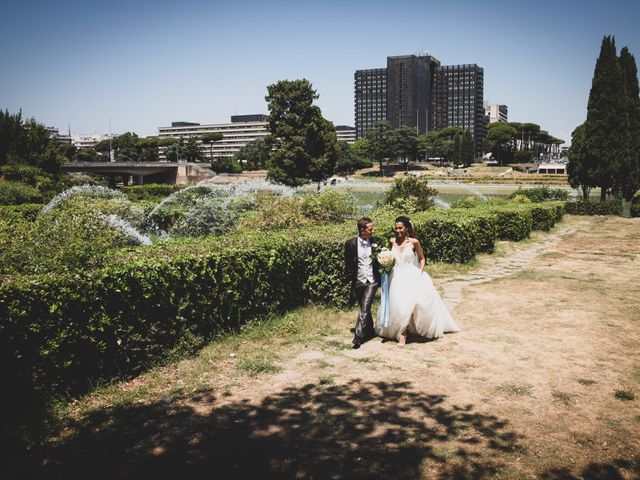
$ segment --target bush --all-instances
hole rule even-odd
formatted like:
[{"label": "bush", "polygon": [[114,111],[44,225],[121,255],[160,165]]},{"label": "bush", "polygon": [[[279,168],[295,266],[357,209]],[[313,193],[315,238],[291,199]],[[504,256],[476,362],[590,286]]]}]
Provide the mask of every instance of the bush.
[{"label": "bush", "polygon": [[166,197],[177,191],[179,191],[187,187],[187,185],[155,184],[145,184],[147,185],[131,186],[122,186],[122,192],[132,201],[155,200]]},{"label": "bush", "polygon": [[[181,190],[161,202],[148,213],[147,220],[147,227],[172,232],[177,229],[184,234],[191,229],[195,233],[197,231],[202,231],[203,224],[196,226],[192,229],[187,226],[188,222],[197,222],[193,209],[203,213],[208,209],[207,217],[211,219],[213,215],[214,201],[209,201],[205,202],[205,199],[216,199],[217,202],[223,202],[229,200],[230,196],[229,192],[224,189],[205,186],[192,186]],[[186,215],[188,219],[183,219]],[[218,211],[221,209],[214,209]]]},{"label": "bush", "polygon": [[567,214],[580,215],[621,215],[622,211],[622,205],[620,200],[614,199],[606,200],[603,202],[580,199],[576,201],[567,201],[565,208]]},{"label": "bush", "polygon": [[218,197],[203,197],[187,210],[175,223],[171,229],[171,233],[187,236],[203,236],[211,234],[220,235],[230,230],[235,224],[237,220],[237,216],[228,202]]},{"label": "bush", "polygon": [[401,209],[408,214],[432,209],[434,205],[434,198],[438,192],[434,189],[428,186],[428,180],[423,177],[406,177],[396,179],[390,189],[386,191],[383,200],[383,204],[390,205],[395,208]]},{"label": "bush", "polygon": [[523,196],[536,203],[553,200],[568,200],[569,196],[569,192],[566,190],[557,188],[553,189],[546,185],[544,186],[540,186],[524,189],[520,188],[516,191],[510,194],[509,198],[512,199],[518,196]]},{"label": "bush", "polygon": [[38,204],[20,204],[22,205],[0,206],[0,219],[5,219],[9,221],[20,220],[27,220],[31,221],[35,220],[44,205]]},{"label": "bush", "polygon": [[218,173],[242,173],[242,166],[240,162],[230,157],[219,157],[214,160],[211,164],[211,169]]},{"label": "bush", "polygon": [[631,201],[630,210],[630,216],[633,217],[640,217],[640,191],[634,195],[634,196]]},{"label": "bush", "polygon": [[353,216],[356,212],[356,202],[354,197],[350,193],[344,192],[340,192],[334,189],[328,189],[318,193],[310,193],[305,195],[301,207],[304,215],[316,221],[323,223],[336,223],[341,222]]},{"label": "bush", "polygon": [[534,204],[531,206],[532,224],[532,230],[548,231],[556,224],[557,212],[556,205],[540,204]]},{"label": "bush", "polygon": [[36,186],[41,178],[46,175],[43,170],[37,167],[25,164],[8,164],[0,166],[0,175],[6,180],[24,183],[32,186]]},{"label": "bush", "polygon": [[35,188],[19,182],[11,181],[6,181],[0,180],[0,205],[15,205],[33,203],[40,203],[43,201],[43,197],[39,190]]},{"label": "bush", "polygon": [[296,196],[278,196],[267,193],[262,193],[257,196],[256,212],[241,219],[239,226],[240,230],[270,230],[287,229],[299,227],[311,224],[311,220],[305,216],[302,207],[303,198]]},{"label": "bush", "polygon": [[56,210],[39,216],[34,220],[19,218],[8,219],[0,215],[0,249],[3,253],[0,257],[0,275],[29,275],[50,272],[81,271],[98,267],[102,264],[107,253],[120,247],[132,244],[132,238],[110,225],[108,221],[91,211],[82,211]]},{"label": "bush", "polygon": [[465,199],[460,199],[455,201],[451,203],[451,208],[474,208],[478,206],[483,202],[482,198],[476,195],[472,195],[464,198]]},{"label": "bush", "polygon": [[533,220],[531,208],[526,205],[519,206],[519,205],[510,206],[509,204],[501,207],[492,207],[491,211],[495,212],[496,216],[498,238],[504,240],[519,241],[528,237],[533,228]]}]

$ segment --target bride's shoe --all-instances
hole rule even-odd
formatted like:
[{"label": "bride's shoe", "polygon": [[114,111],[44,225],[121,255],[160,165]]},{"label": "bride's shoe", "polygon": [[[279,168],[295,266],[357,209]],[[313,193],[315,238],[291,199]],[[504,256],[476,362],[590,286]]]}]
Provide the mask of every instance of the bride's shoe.
[{"label": "bride's shoe", "polygon": [[402,334],[399,336],[398,345],[400,347],[404,347],[406,344],[407,336]]}]

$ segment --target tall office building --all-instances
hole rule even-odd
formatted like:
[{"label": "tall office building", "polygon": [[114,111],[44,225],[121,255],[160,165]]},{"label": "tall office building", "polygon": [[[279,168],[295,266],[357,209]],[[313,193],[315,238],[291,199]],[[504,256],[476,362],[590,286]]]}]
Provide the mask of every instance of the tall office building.
[{"label": "tall office building", "polygon": [[431,130],[431,102],[433,71],[440,63],[434,58],[427,55],[421,56],[408,55],[387,57],[387,119],[393,128],[408,127],[415,128],[419,135]]},{"label": "tall office building", "polygon": [[355,74],[355,124],[357,138],[363,138],[376,121],[387,120],[393,128],[408,126],[416,129],[419,134],[452,126],[458,126],[471,131],[476,141],[477,153],[481,152],[486,130],[483,102],[483,69],[474,64],[469,65],[441,66],[437,59],[428,55],[387,56],[387,68],[381,69],[357,70]]},{"label": "tall office building", "polygon": [[372,128],[374,124],[387,119],[387,72],[386,68],[377,68],[379,69],[360,70],[356,71],[354,88],[355,94],[355,110],[356,138],[363,138],[368,130]]},{"label": "tall office building", "polygon": [[483,69],[475,64],[464,64],[466,65],[442,66],[436,70],[434,81],[433,110],[433,129],[438,130],[446,127],[455,126],[471,131],[475,139],[477,152],[482,152],[482,143],[486,134],[485,113],[483,102],[484,75]]}]

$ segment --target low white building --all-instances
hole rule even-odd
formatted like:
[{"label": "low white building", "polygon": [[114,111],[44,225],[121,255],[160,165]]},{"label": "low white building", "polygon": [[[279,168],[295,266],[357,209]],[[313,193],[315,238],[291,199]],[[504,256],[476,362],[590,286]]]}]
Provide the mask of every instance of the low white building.
[{"label": "low white building", "polygon": [[542,174],[566,174],[566,164],[560,163],[542,163],[538,165],[537,173]]},{"label": "low white building", "polygon": [[100,134],[95,133],[91,134],[80,134],[71,136],[71,141],[78,149],[89,148],[95,147],[95,145],[104,140],[108,140],[110,138],[116,138],[118,135]]},{"label": "low white building", "polygon": [[[194,122],[172,122],[171,127],[158,127],[158,138],[196,138],[205,159],[212,160],[218,157],[231,157],[244,146],[253,141],[268,135],[266,115],[257,114],[255,115],[240,115],[231,117],[231,123],[211,124],[202,125]],[[201,142],[199,137],[208,133],[222,133],[223,139],[210,145]],[[165,160],[164,156],[160,154],[160,159]]]},{"label": "low white building", "polygon": [[[158,127],[158,138],[180,138],[185,139],[192,138],[196,139],[205,159],[211,161],[218,157],[231,157],[244,146],[253,141],[265,137],[269,134],[268,129],[267,116],[262,114],[253,114],[249,115],[232,115],[230,123],[210,124],[201,124],[193,122],[172,122],[171,127]],[[351,143],[355,142],[355,128],[341,125],[336,127],[337,140]],[[224,138],[212,144],[203,144],[199,138],[206,133],[221,133]],[[160,161],[167,160],[164,155],[160,154]]]}]

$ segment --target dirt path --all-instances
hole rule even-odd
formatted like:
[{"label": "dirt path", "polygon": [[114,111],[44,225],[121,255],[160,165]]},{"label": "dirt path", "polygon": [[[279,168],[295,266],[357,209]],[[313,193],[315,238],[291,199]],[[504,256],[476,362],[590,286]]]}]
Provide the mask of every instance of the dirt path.
[{"label": "dirt path", "polygon": [[506,245],[506,255],[487,256],[476,271],[435,282],[462,330],[435,341],[410,343],[403,349],[377,338],[351,351],[348,332],[355,314],[326,311],[337,324],[327,335],[277,351],[280,372],[237,379],[228,373],[238,359],[231,356],[203,390],[184,398],[98,410],[69,428],[69,435],[47,455],[46,475],[61,474],[65,477],[134,478],[142,475],[223,478],[640,478],[640,220],[603,217],[586,218],[568,217],[549,234],[537,234],[527,243]]}]

